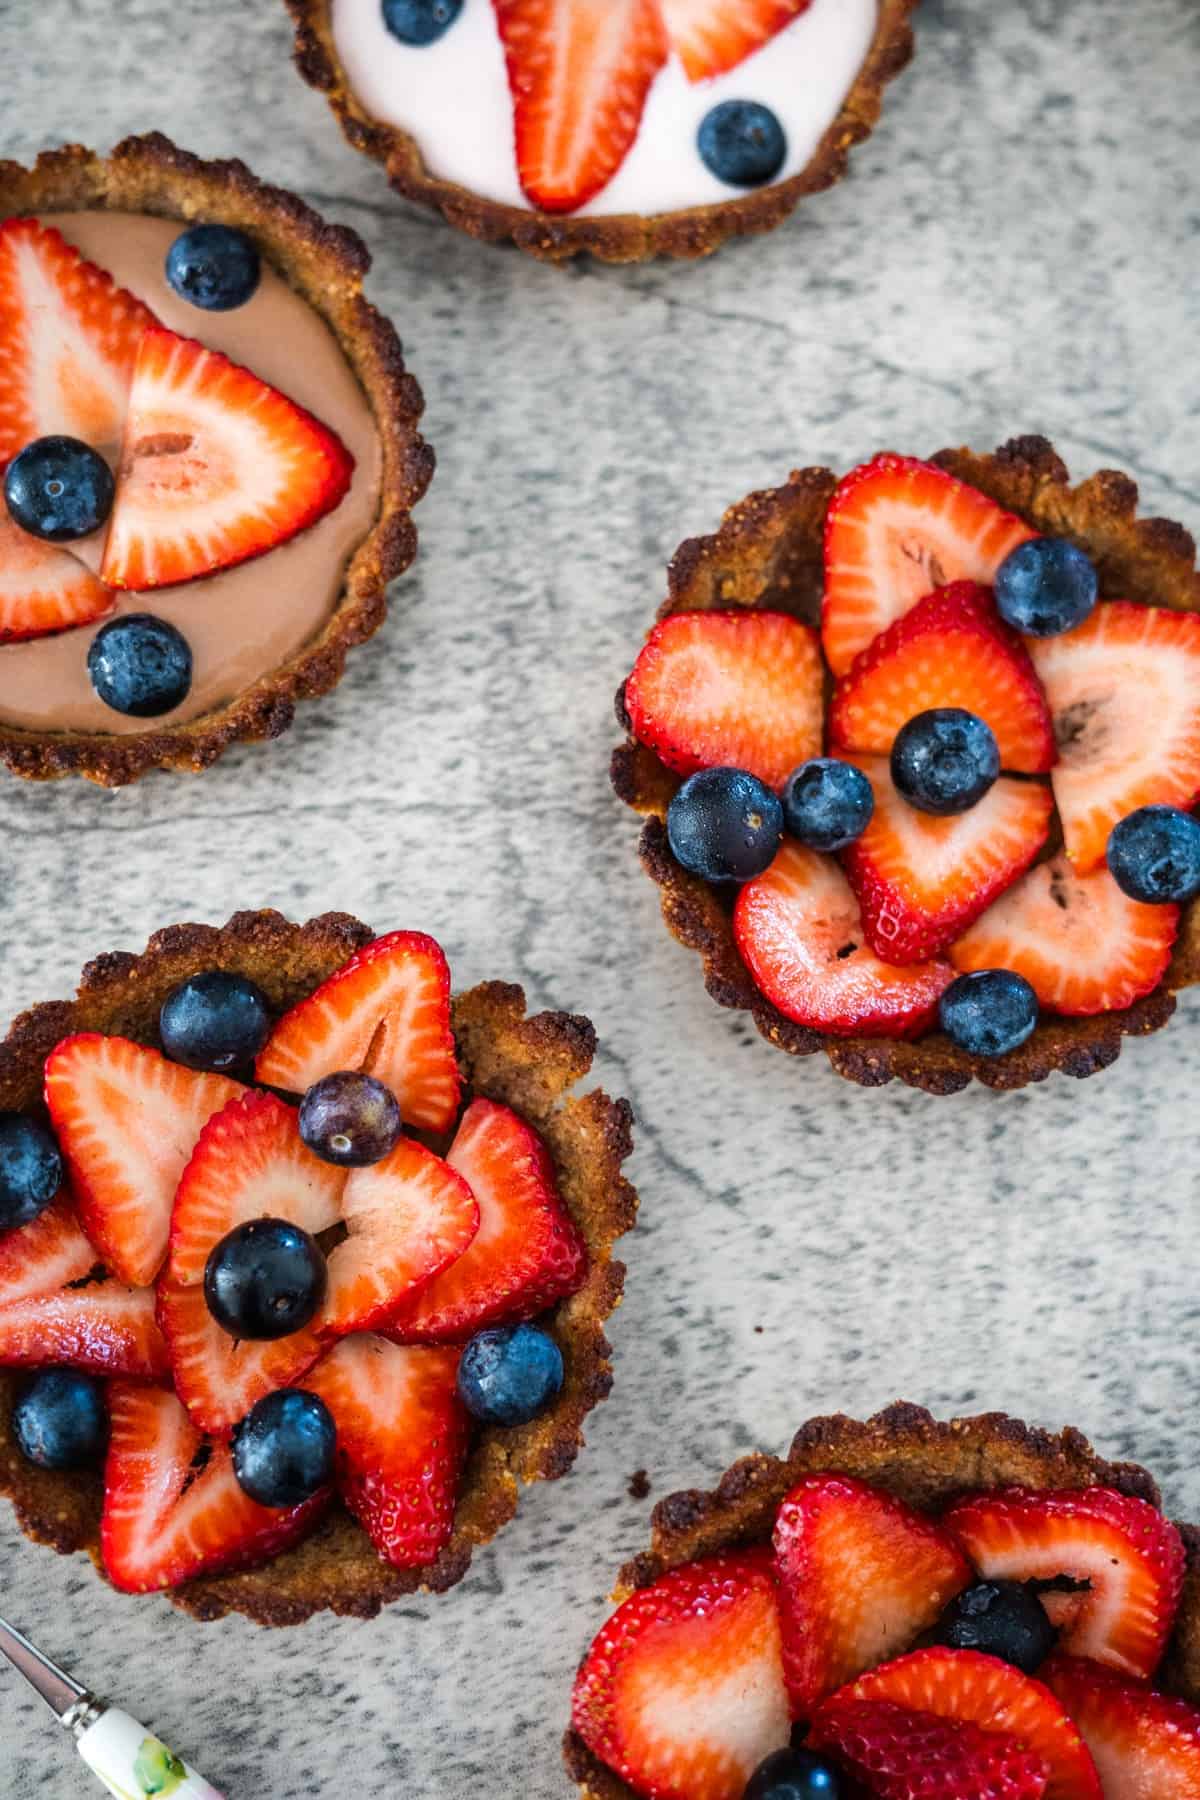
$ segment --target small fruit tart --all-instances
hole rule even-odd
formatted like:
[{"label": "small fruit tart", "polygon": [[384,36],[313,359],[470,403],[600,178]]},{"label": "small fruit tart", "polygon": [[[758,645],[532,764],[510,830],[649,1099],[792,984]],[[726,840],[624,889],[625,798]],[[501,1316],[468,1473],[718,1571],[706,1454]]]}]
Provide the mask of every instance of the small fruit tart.
[{"label": "small fruit tart", "polygon": [[0,757],[13,773],[38,780],[79,773],[107,786],[125,785],[153,767],[203,771],[233,742],[274,738],[289,727],[297,700],[329,692],[342,676],[347,650],[371,636],[386,615],[385,587],[415,556],[411,511],[430,479],[434,458],[417,431],[423,402],[392,327],[361,294],[370,256],[353,232],[329,225],[290,193],[260,184],[240,162],[200,162],[157,134],[125,140],[104,160],[76,145],[42,154],[32,169],[0,161]]},{"label": "small fruit tart", "polygon": [[1125,475],[1104,470],[1074,488],[1049,443],[1031,436],[989,455],[947,450],[928,462],[885,452],[843,478],[815,467],[731,509],[717,535],[684,543],[669,569],[669,595],[617,701],[628,738],[612,758],[616,793],[647,819],[639,849],[673,935],[702,956],[708,990],[720,1005],[747,1010],[766,1039],[795,1056],[825,1050],[836,1072],[869,1088],[897,1078],[938,1095],[959,1091],[973,1079],[1008,1090],[1059,1072],[1083,1078],[1114,1062],[1125,1036],[1154,1032],[1172,1016],[1176,991],[1200,980],[1200,584],[1194,541],[1179,524],[1137,515],[1137,489]]},{"label": "small fruit tart", "polygon": [[440,210],[452,225],[486,242],[510,240],[532,256],[560,263],[584,251],[610,262],[636,262],[658,255],[697,259],[734,237],[771,230],[806,196],[834,184],[845,172],[848,150],[870,135],[880,114],[884,88],[912,57],[911,0],[632,0],[285,0],[296,25],[296,63],[304,79],[327,96],[350,145],[384,164],[390,183],[406,197]]},{"label": "small fruit tart", "polygon": [[899,1403],[864,1424],[837,1415],[803,1426],[785,1460],[757,1454],[731,1467],[714,1491],[672,1494],[654,1510],[652,1548],[624,1567],[614,1597],[620,1605],[592,1643],[577,1677],[565,1761],[586,1800],[1024,1800],[1190,1800],[1200,1793],[1200,1580],[1194,1531],[1166,1520],[1153,1479],[1133,1463],[1105,1463],[1073,1429],[1051,1436],[996,1413],[939,1424],[923,1409]]},{"label": "small fruit tart", "polygon": [[378,937],[348,915],[327,914],[299,927],[270,911],[236,914],[223,929],[187,924],[156,933],[142,955],[107,954],[86,967],[76,1000],[39,1006],[19,1017],[0,1049],[0,1484],[27,1535],[62,1552],[85,1550],[122,1593],[164,1591],[200,1620],[238,1611],[265,1625],[292,1625],[323,1609],[367,1618],[401,1594],[448,1589],[516,1510],[519,1484],[562,1477],[574,1463],[587,1414],[610,1390],[604,1322],[621,1300],[624,1271],[612,1247],[634,1222],[637,1197],[620,1172],[632,1145],[628,1103],[573,1090],[592,1064],[596,1035],[587,1019],[559,1013],[526,1017],[521,988],[491,981],[452,998],[446,958],[432,938],[405,930]]}]

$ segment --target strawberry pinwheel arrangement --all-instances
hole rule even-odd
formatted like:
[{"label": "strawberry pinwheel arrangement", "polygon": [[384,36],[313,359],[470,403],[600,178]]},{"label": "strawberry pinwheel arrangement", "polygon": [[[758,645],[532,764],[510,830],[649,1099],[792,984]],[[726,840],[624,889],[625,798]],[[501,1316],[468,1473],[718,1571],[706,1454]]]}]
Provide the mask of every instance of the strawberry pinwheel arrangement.
[{"label": "strawberry pinwheel arrangement", "polygon": [[1079,1077],[1109,1064],[1126,1034],[1154,1030],[1171,1016],[1174,991],[1200,978],[1194,917],[1200,862],[1200,584],[1193,542],[1178,525],[1136,518],[1136,488],[1110,471],[1074,488],[1045,440],[1021,439],[990,458],[950,451],[930,462],[884,453],[842,479],[812,469],[732,510],[718,536],[684,545],[671,568],[671,594],[618,699],[631,739],[614,757],[613,782],[622,799],[652,817],[642,836],[642,861],[663,890],[663,915],[680,941],[701,951],[713,998],[751,1011],[763,1035],[796,1055],[824,1047],[837,1071],[868,1086],[898,1077],[934,1092],[954,1092],[974,1077],[1005,1089],[1059,1070]]},{"label": "strawberry pinwheel arrangement", "polygon": [[919,1408],[897,1404],[864,1425],[842,1417],[814,1420],[801,1430],[786,1461],[757,1455],[731,1468],[711,1495],[692,1491],[666,1498],[655,1511],[653,1547],[621,1572],[615,1612],[593,1641],[576,1678],[566,1761],[586,1800],[1040,1800],[1186,1800],[1200,1793],[1200,1658],[1192,1540],[1163,1516],[1155,1483],[1136,1465],[1103,1463],[1076,1431],[1050,1437],[997,1414],[940,1425]]},{"label": "strawberry pinwheel arrangement", "polygon": [[92,1552],[115,1587],[133,1593],[164,1589],[200,1617],[236,1608],[265,1623],[291,1623],[322,1607],[367,1615],[400,1592],[448,1587],[515,1508],[517,1482],[565,1474],[581,1441],[581,1421],[609,1387],[603,1321],[620,1299],[622,1269],[610,1256],[636,1205],[619,1167],[629,1148],[628,1107],[597,1092],[571,1097],[595,1044],[587,1021],[553,1013],[526,1020],[520,990],[492,983],[452,1000],[446,958],[431,937],[403,930],[378,938],[339,914],[295,928],[273,914],[241,914],[222,931],[185,926],[157,935],[142,958],[104,958],[86,971],[78,1002],[25,1014],[0,1053],[0,1369],[0,1480],[31,1536]]}]

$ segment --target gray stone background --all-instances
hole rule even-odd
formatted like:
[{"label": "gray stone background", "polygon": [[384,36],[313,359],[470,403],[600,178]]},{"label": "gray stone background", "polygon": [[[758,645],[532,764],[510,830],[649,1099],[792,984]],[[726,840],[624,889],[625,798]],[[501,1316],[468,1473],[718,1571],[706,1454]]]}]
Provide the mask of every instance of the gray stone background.
[{"label": "gray stone background", "polygon": [[[551,270],[473,243],[391,197],[377,168],[352,154],[289,66],[289,28],[276,0],[0,0],[0,153],[23,157],[66,139],[107,147],[126,132],[157,127],[202,154],[237,154],[364,234],[376,259],[369,292],[397,322],[424,390],[441,472],[419,514],[423,554],[395,592],[391,621],[340,686],[275,747],[237,751],[201,779],[157,776],[126,792],[0,783],[4,1014],[68,991],[81,964],[98,950],[140,946],[156,925],[270,903],[296,917],[333,907],[439,934],[461,986],[491,974],[523,980],[534,1002],[588,1011],[601,1031],[601,1077],[636,1104],[644,1223],[628,1245],[628,1301],[614,1323],[618,1384],[571,1479],[529,1493],[517,1520],[451,1596],[399,1606],[373,1624],[329,1620],[270,1636],[238,1620],[197,1627],[160,1599],[118,1599],[84,1566],[32,1548],[0,1517],[1,1607],[55,1654],[159,1728],[236,1800],[565,1795],[557,1753],[574,1664],[600,1620],[615,1567],[644,1541],[651,1503],[627,1496],[629,1473],[646,1466],[655,1491],[708,1482],[739,1453],[783,1444],[807,1415],[910,1398],[942,1411],[1003,1407],[1055,1427],[1066,1420],[1155,1468],[1177,1513],[1200,1517],[1194,1397],[1196,1002],[1094,1082],[948,1100],[844,1087],[819,1060],[793,1064],[706,1000],[694,961],[668,939],[634,855],[636,823],[609,795],[610,702],[661,594],[663,565],[681,537],[712,528],[725,505],[807,461],[847,467],[881,446],[917,452],[1044,430],[1080,475],[1107,464],[1135,474],[1148,507],[1200,527],[1200,412],[1196,399],[1200,11],[1195,0],[924,0],[918,57],[851,179],[771,237],[696,267]],[[0,1797],[11,1800],[92,1792],[66,1743],[0,1674]]]}]

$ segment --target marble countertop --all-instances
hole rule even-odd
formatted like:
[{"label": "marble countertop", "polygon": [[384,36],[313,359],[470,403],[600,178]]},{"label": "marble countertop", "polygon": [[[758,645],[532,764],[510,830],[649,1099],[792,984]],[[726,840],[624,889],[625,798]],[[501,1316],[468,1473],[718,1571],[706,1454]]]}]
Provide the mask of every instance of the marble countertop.
[{"label": "marble countertop", "polygon": [[[461,986],[488,975],[522,980],[533,1002],[587,1011],[602,1033],[601,1078],[636,1105],[643,1223],[628,1245],[628,1301],[614,1322],[618,1383],[571,1478],[530,1492],[517,1519],[450,1596],[401,1604],[373,1623],[331,1621],[272,1635],[236,1619],[201,1628],[158,1599],[119,1600],[85,1566],[27,1546],[0,1510],[1,1609],[86,1678],[158,1727],[235,1800],[376,1795],[404,1800],[565,1799],[558,1747],[573,1673],[620,1561],[644,1543],[651,1503],[674,1486],[704,1484],[751,1447],[780,1448],[808,1415],[911,1398],[944,1412],[1002,1407],[1046,1424],[1077,1423],[1107,1452],[1147,1461],[1179,1515],[1200,1516],[1195,1414],[1195,1111],[1200,1003],[1184,998],[1175,1025],[1092,1082],[946,1100],[843,1086],[819,1059],[794,1064],[708,1002],[693,961],[667,937],[633,853],[637,827],[607,790],[612,697],[662,591],[662,567],[681,537],[712,528],[725,505],[809,461],[846,467],[881,445],[917,452],[1042,430],[1078,473],[1119,465],[1139,479],[1147,506],[1200,528],[1200,415],[1187,386],[1196,364],[1200,14],[1193,0],[924,0],[918,59],[848,181],[772,237],[697,266],[555,271],[473,243],[391,197],[378,169],[344,148],[324,105],[295,78],[279,1],[0,0],[0,153],[26,158],[47,141],[110,142],[155,126],[201,154],[237,154],[364,234],[376,259],[369,292],[396,321],[424,390],[441,472],[418,514],[423,550],[376,642],[276,746],[237,751],[201,779],[156,777],[127,792],[0,782],[3,1014],[66,992],[93,953],[140,946],[155,926],[270,903],[297,917],[335,907],[438,934]],[[93,1791],[65,1741],[0,1673],[1,1800],[56,1800]],[[630,1473],[647,1468],[651,1499],[629,1496]]]}]

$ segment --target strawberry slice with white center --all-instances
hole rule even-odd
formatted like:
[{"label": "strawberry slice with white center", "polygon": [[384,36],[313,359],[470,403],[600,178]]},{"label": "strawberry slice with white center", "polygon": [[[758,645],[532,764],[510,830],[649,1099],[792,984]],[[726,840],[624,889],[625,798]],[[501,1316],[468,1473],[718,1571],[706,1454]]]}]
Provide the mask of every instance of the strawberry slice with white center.
[{"label": "strawberry slice with white center", "polygon": [[852,752],[889,753],[900,728],[920,714],[935,708],[961,708],[984,719],[994,732],[1004,769],[1026,773],[1047,772],[1055,761],[1055,740],[1046,701],[1023,641],[1001,621],[989,591],[970,583],[959,583],[928,595],[862,652],[836,690],[829,712],[830,743]]},{"label": "strawberry slice with white center", "polygon": [[795,767],[821,752],[823,730],[824,675],[817,633],[786,614],[745,610],[737,612],[686,612],[671,615],[654,627],[638,658],[625,689],[625,705],[637,739],[653,748],[668,766],[686,775],[706,767],[729,766],[747,770],[770,786],[779,787]]},{"label": "strawberry slice with white center", "polygon": [[1092,1662],[1058,1655],[1043,1667],[1043,1677],[1078,1727],[1097,1766],[1105,1800],[1200,1800],[1200,1711],[1182,1700],[1150,1691],[1144,1683],[1127,1680]]},{"label": "strawberry slice with white center", "polygon": [[98,447],[115,447],[121,438],[135,361],[143,334],[157,323],[150,310],[67,244],[58,231],[29,218],[10,218],[0,223],[0,470],[31,441],[47,435],[66,434]]},{"label": "strawberry slice with white center", "polygon": [[887,760],[862,756],[853,759],[871,781],[876,807],[866,830],[843,854],[844,869],[861,908],[866,941],[884,961],[903,966],[940,954],[1028,868],[1047,841],[1054,804],[1048,787],[1001,777],[969,811],[945,818],[923,813],[908,805],[893,785]]},{"label": "strawberry slice with white center", "polygon": [[1018,517],[1006,512],[984,495],[932,465],[886,452],[847,475],[836,488],[827,512],[825,532],[825,587],[822,609],[822,634],[826,657],[836,677],[845,675],[856,657],[880,634],[933,590],[962,581],[990,585],[1001,563],[1016,546],[1037,534]]},{"label": "strawberry slice with white center", "polygon": [[1087,1586],[1064,1592],[1043,1591],[1041,1601],[1059,1631],[1062,1650],[1092,1659],[1130,1676],[1150,1678],[1158,1668],[1174,1623],[1184,1577],[1185,1552],[1178,1530],[1146,1501],[1097,1486],[1091,1489],[1042,1492],[1018,1489],[985,1492],[956,1503],[943,1518],[944,1527],[956,1537],[982,1577],[993,1579],[1053,1581],[1061,1577]]},{"label": "strawberry slice with white center", "polygon": [[289,1510],[268,1509],[249,1498],[236,1480],[230,1447],[205,1441],[173,1394],[114,1381],[108,1393],[111,1428],[100,1531],[103,1568],[119,1592],[140,1593],[172,1588],[198,1576],[251,1566],[283,1552],[307,1535],[328,1505],[330,1496],[326,1491]]},{"label": "strawberry slice with white center", "polygon": [[785,1674],[794,1717],[810,1719],[817,1703],[867,1669],[911,1647],[919,1635],[933,1625],[947,1603],[972,1581],[971,1567],[953,1537],[897,1499],[847,1475],[819,1474],[804,1478],[783,1500],[775,1520],[773,1544],[783,1638]]},{"label": "strawberry slice with white center", "polygon": [[936,959],[899,967],[883,961],[868,947],[858,902],[839,865],[833,860],[786,839],[767,872],[741,887],[734,909],[734,931],[740,953],[761,992],[786,1016],[812,1029],[838,1036],[912,1037],[934,1023],[939,997],[954,977],[949,965]]},{"label": "strawberry slice with white center", "polygon": [[1043,1008],[1069,1016],[1088,1016],[1124,1008],[1153,991],[1166,973],[1179,927],[1180,909],[1174,905],[1148,905],[1126,897],[1105,867],[1086,875],[1077,874],[1062,855],[1029,870],[960,937],[948,953],[959,972],[1004,968],[1022,975],[1031,983]]},{"label": "strawberry slice with white center", "polygon": [[345,1070],[366,1070],[394,1092],[407,1126],[439,1133],[449,1131],[458,1109],[461,1087],[450,1018],[450,975],[445,956],[435,940],[420,932],[398,931],[378,938],[354,955],[308,997],[281,1017],[256,1063],[258,1081],[299,1095],[324,1076]]},{"label": "strawberry slice with white center", "polygon": [[434,1561],[452,1536],[458,1486],[470,1439],[470,1421],[455,1390],[459,1352],[450,1349],[397,1346],[370,1334],[344,1338],[306,1379],[304,1386],[325,1400],[337,1427],[338,1489],[347,1506],[367,1532],[378,1554],[394,1568],[421,1568]]},{"label": "strawberry slice with white center", "polygon": [[0,641],[14,641],[36,637],[100,619],[112,609],[116,596],[65,548],[27,534],[12,521],[0,499]]},{"label": "strawberry slice with white center", "polygon": [[700,1560],[671,1572],[626,1599],[596,1637],[576,1678],[573,1701],[573,1728],[597,1757],[647,1800],[740,1800],[750,1775],[762,1759],[788,1742],[790,1725],[783,1676],[780,1632],[769,1552],[753,1549]]},{"label": "strawberry slice with white center", "polygon": [[336,435],[300,406],[215,350],[156,326],[143,335],[134,368],[117,474],[117,489],[99,577],[115,588],[149,590],[186,582],[254,558],[294,537],[340,504],[349,486],[355,461]]},{"label": "strawberry slice with white center", "polygon": [[86,1032],[61,1041],[50,1054],[45,1065],[45,1099],[68,1169],[84,1227],[109,1269],[130,1285],[145,1286],[154,1281],[166,1256],[171,1210],[178,1183],[205,1123],[244,1089],[225,1077],[190,1070],[131,1040]]},{"label": "strawberry slice with white center", "polygon": [[462,1342],[485,1326],[515,1323],[533,1318],[582,1286],[588,1267],[586,1245],[562,1202],[551,1158],[539,1135],[508,1107],[480,1096],[467,1107],[446,1162],[465,1180],[480,1209],[479,1231],[462,1255],[394,1316],[386,1334],[400,1342]]},{"label": "strawberry slice with white center", "polygon": [[1060,756],[1052,778],[1068,857],[1081,873],[1102,865],[1110,832],[1118,821],[1143,805],[1161,803],[1189,809],[1200,796],[1200,616],[1119,601],[1100,604],[1084,624],[1058,637],[1030,641],[1030,652],[1051,710]]},{"label": "strawberry slice with white center", "polygon": [[965,1796],[989,1796],[996,1800],[1043,1800],[1049,1773],[1043,1760],[1008,1732],[985,1731],[968,1721],[946,1720],[927,1713],[910,1711],[887,1702],[841,1700],[823,1708],[819,1725],[806,1739],[806,1747],[827,1756],[876,1800],[965,1800]]},{"label": "strawberry slice with white center", "polygon": [[671,42],[691,83],[708,80],[731,71],[807,11],[812,0],[742,0],[734,7],[726,0],[659,0]]},{"label": "strawberry slice with white center", "polygon": [[658,0],[493,0],[514,103],[517,164],[522,188],[532,205],[550,214],[578,210],[610,183],[637,138],[648,91],[667,59],[669,48]]}]

